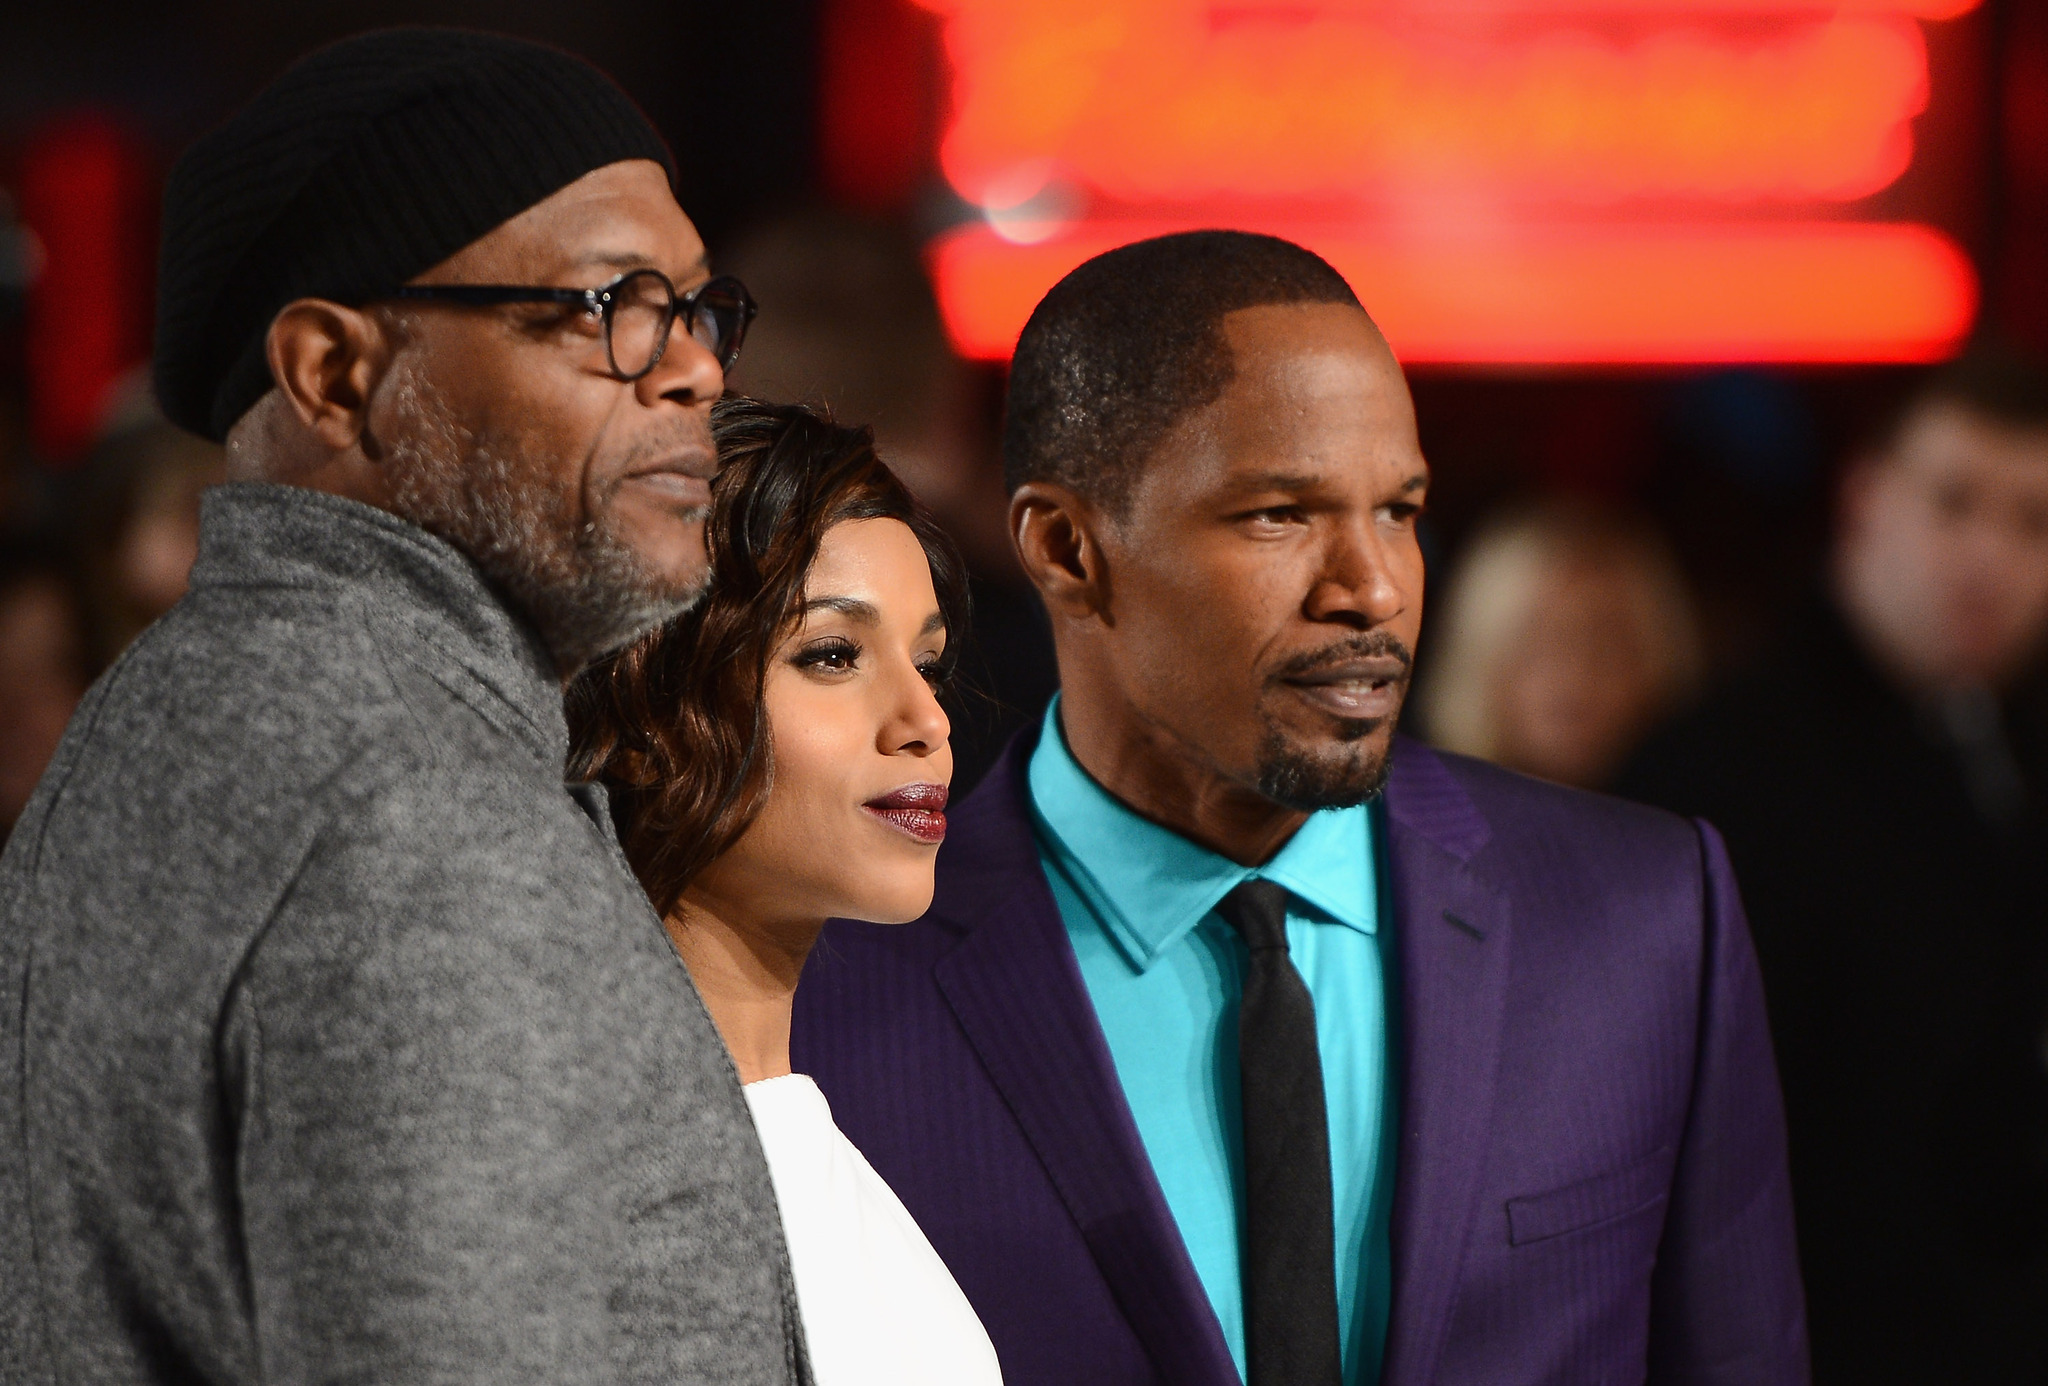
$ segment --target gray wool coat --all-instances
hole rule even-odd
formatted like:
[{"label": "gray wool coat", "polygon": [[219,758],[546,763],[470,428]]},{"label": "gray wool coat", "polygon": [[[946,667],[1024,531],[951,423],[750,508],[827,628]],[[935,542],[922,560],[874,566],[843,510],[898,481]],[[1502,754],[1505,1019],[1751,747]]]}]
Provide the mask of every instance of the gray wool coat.
[{"label": "gray wool coat", "polygon": [[209,493],[190,594],[98,682],[0,860],[0,1380],[14,1382],[787,1383],[806,1375],[791,1277],[768,1173],[734,1069],[677,955],[622,859],[600,797],[562,780],[567,739],[558,681],[539,647],[455,549],[378,510],[296,488],[236,484]]}]

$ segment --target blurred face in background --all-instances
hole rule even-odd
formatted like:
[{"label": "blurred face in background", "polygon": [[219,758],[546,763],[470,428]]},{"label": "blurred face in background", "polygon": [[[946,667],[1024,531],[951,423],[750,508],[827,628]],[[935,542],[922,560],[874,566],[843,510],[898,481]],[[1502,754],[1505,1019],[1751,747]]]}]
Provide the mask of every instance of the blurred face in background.
[{"label": "blurred face in background", "polygon": [[810,210],[767,222],[721,252],[722,269],[741,278],[761,300],[774,306],[748,333],[746,349],[727,383],[741,393],[769,400],[829,400],[837,417],[870,425],[891,468],[962,549],[972,568],[998,577],[1016,573],[1006,528],[1007,497],[982,414],[979,380],[951,347],[925,270],[919,240],[901,228],[838,212]]},{"label": "blurred face in background", "polygon": [[113,433],[98,446],[90,464],[100,479],[88,526],[87,578],[94,665],[110,664],[145,627],[168,612],[183,595],[199,548],[201,499],[205,489],[225,479],[223,451],[155,418]]},{"label": "blurred face in background", "polygon": [[1662,535],[1642,519],[1575,499],[1557,499],[1491,520],[1465,542],[1440,601],[1420,708],[1429,737],[1440,746],[1560,783],[1603,788],[1644,734],[1688,694],[1698,677],[1700,658],[1696,617],[1683,576]]},{"label": "blurred face in background", "polygon": [[0,587],[0,838],[18,817],[53,754],[85,687],[80,613],[70,593],[55,579],[27,575]]},{"label": "blurred face in background", "polygon": [[183,491],[167,485],[148,491],[122,535],[116,555],[118,581],[124,594],[153,618],[166,612],[185,594],[190,570],[197,557],[200,537],[198,487]]},{"label": "blurred face in background", "polygon": [[1883,666],[1907,685],[1933,690],[1967,687],[2000,688],[2021,673],[2048,633],[2048,431],[2009,427],[1955,404],[1937,401],[1910,417],[1888,454],[1858,466],[1845,481],[1837,562],[1838,589],[1852,624]]},{"label": "blurred face in background", "polygon": [[1541,581],[1525,626],[1495,685],[1495,759],[1505,766],[1557,782],[1590,788],[1603,785],[1656,719],[1669,709],[1673,691],[1669,664],[1660,641],[1647,629],[1634,565],[1601,555],[1580,555],[1557,564]]}]

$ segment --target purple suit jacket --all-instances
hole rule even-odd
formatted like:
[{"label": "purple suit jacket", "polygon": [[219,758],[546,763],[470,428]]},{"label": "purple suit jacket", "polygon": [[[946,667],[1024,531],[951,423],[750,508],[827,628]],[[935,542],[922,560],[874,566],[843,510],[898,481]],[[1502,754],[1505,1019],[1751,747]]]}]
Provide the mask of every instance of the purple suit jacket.
[{"label": "purple suit jacket", "polygon": [[[1389,790],[1398,1162],[1394,1192],[1392,1319],[1383,1379],[1390,1386],[1656,1382],[1775,1386],[1807,1380],[1803,1297],[1797,1269],[1780,1100],[1756,966],[1728,862],[1712,829],[1635,805],[1558,788],[1397,739]],[[1039,860],[1024,792],[1030,732],[952,816],[932,911],[911,926],[829,925],[797,990],[792,1057],[827,1093],[837,1121],[916,1217],[984,1321],[1011,1386],[1111,1383],[1232,1386],[1240,1379],[1145,1154]]]}]

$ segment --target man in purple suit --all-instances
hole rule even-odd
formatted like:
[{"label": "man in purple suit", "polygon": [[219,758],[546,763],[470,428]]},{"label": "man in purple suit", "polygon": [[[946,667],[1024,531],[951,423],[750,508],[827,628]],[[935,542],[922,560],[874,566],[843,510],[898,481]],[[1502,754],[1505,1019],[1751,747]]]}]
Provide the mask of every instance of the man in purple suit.
[{"label": "man in purple suit", "polygon": [[1343,279],[1311,253],[1274,238],[1205,231],[1141,242],[1083,264],[1039,304],[1013,362],[1005,443],[1013,538],[1052,618],[1063,692],[953,817],[932,912],[910,927],[832,924],[798,991],[792,1054],[952,1268],[992,1335],[1009,1382],[1285,1386],[1650,1382],[1775,1386],[1807,1379],[1779,1094],[1751,946],[1720,841],[1707,826],[1439,755],[1393,734],[1421,621],[1422,563],[1414,529],[1428,481],[1401,369]]}]

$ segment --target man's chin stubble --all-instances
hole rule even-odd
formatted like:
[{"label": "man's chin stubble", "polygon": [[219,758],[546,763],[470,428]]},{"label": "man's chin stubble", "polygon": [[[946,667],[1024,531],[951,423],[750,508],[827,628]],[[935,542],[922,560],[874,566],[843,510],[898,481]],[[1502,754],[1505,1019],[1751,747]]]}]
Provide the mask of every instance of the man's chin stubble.
[{"label": "man's chin stubble", "polygon": [[1390,745],[1375,747],[1365,744],[1388,725],[1388,718],[1339,719],[1336,748],[1320,753],[1301,746],[1269,719],[1258,753],[1258,792],[1286,808],[1305,813],[1353,807],[1376,798],[1384,789],[1390,769]]},{"label": "man's chin stubble", "polygon": [[[570,654],[578,668],[614,652],[659,626],[687,612],[701,597],[709,582],[708,564],[684,581],[659,576],[636,551],[607,525],[593,520],[577,532],[576,543],[581,577],[566,591],[536,592],[528,601],[529,607],[550,607],[549,620],[558,626],[549,648]],[[708,512],[699,509],[678,517],[680,522],[702,525]]]},{"label": "man's chin stubble", "polygon": [[[492,586],[531,623],[555,663],[566,673],[579,669],[690,609],[710,578],[707,567],[680,581],[657,574],[611,525],[610,492],[592,498],[592,517],[579,525],[571,519],[571,497],[551,481],[545,468],[481,441],[459,424],[431,384],[413,376],[400,383],[402,413],[412,418],[419,432],[392,447],[391,462],[396,469],[395,513],[464,550]],[[702,514],[678,518],[701,524]]]}]

